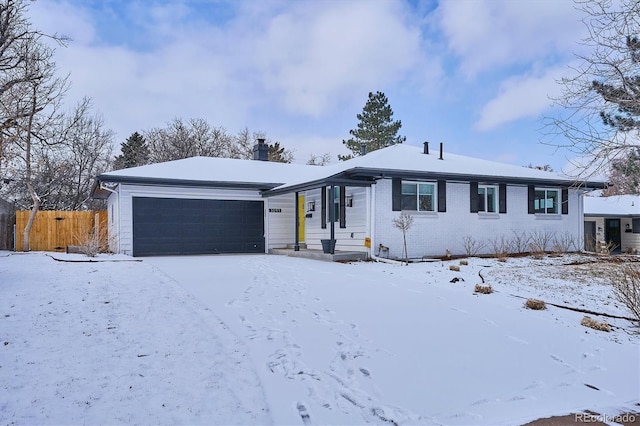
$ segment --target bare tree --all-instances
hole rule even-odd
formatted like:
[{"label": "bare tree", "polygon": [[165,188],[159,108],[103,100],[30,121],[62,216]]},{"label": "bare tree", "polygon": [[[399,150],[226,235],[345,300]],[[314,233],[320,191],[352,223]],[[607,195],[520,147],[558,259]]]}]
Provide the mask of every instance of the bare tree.
[{"label": "bare tree", "polygon": [[403,233],[403,258],[408,265],[408,256],[406,236],[407,233],[413,225],[414,219],[412,215],[408,213],[403,211],[398,217],[392,220],[393,225]]},{"label": "bare tree", "polygon": [[0,172],[15,155],[16,129],[19,119],[24,119],[29,116],[30,110],[16,103],[16,92],[24,92],[24,87],[29,84],[33,85],[43,78],[41,68],[33,66],[34,61],[38,62],[38,50],[33,47],[42,44],[42,39],[46,38],[63,45],[67,42],[67,38],[56,34],[47,35],[32,28],[26,16],[28,2],[23,0],[0,0]]},{"label": "bare tree", "polygon": [[625,155],[628,150],[638,144],[640,125],[640,38],[640,3],[636,0],[575,0],[577,6],[586,16],[583,21],[589,33],[582,43],[590,53],[577,56],[580,64],[573,69],[573,75],[561,79],[562,95],[555,100],[555,105],[563,108],[561,115],[547,119],[548,143],[569,149],[585,160],[574,164],[579,178],[585,178],[592,174],[604,171],[610,161]]},{"label": "bare tree", "polygon": [[26,76],[38,74],[39,78],[14,85],[2,95],[4,100],[12,103],[12,107],[16,114],[15,124],[5,129],[15,142],[17,157],[23,161],[25,173],[24,182],[32,201],[31,213],[24,231],[23,242],[23,251],[29,251],[29,236],[32,224],[41,203],[41,198],[34,184],[34,165],[33,156],[38,147],[44,147],[57,142],[53,131],[61,118],[59,110],[61,100],[68,86],[67,78],[61,78],[56,76],[57,69],[53,57],[54,50],[46,46],[37,39],[33,39],[32,43],[24,46],[24,55],[29,59],[22,62],[15,72]]},{"label": "bare tree", "polygon": [[309,159],[306,164],[309,165],[315,165],[324,166],[330,164],[332,158],[330,153],[325,153],[321,156],[317,156],[313,154],[311,154]]}]

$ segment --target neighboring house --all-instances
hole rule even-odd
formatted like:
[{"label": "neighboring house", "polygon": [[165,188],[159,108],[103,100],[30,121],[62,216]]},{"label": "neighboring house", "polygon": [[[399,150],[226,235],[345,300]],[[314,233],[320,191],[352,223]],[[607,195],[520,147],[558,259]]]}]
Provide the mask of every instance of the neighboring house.
[{"label": "neighboring house", "polygon": [[[335,250],[364,251],[372,256],[400,257],[402,252],[402,233],[391,224],[403,210],[413,214],[414,224],[407,234],[408,254],[412,257],[464,254],[464,236],[485,244],[483,252],[491,253],[490,242],[503,237],[511,239],[514,234],[545,233],[549,235],[564,235],[580,243],[584,235],[582,193],[571,180],[549,172],[445,153],[428,153],[428,144],[421,148],[400,143],[332,166],[308,166],[257,161],[198,157],[110,172],[97,177],[93,197],[108,198],[109,235],[113,237],[111,250],[136,256],[166,254],[225,253],[260,253],[290,245],[319,249],[323,239],[336,240]],[[262,143],[254,147],[254,159],[266,159],[266,151]],[[603,182],[584,182],[582,188],[603,188]]]},{"label": "neighboring house", "polygon": [[589,251],[597,251],[602,244],[611,246],[620,252],[640,254],[640,195],[619,195],[606,197],[596,196],[584,196],[584,215],[585,249]]}]

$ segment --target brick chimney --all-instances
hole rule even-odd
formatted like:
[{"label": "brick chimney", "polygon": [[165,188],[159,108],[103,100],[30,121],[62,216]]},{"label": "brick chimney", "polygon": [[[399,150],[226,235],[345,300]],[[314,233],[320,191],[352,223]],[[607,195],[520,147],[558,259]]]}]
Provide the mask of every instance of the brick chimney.
[{"label": "brick chimney", "polygon": [[256,144],[253,149],[253,159],[261,161],[268,161],[269,146],[265,143],[265,139],[259,137]]}]

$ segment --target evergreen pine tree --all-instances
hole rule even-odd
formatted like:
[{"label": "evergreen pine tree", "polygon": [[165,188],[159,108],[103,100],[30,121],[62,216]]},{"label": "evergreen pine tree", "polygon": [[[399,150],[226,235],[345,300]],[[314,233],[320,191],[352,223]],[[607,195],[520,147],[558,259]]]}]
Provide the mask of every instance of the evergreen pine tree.
[{"label": "evergreen pine tree", "polygon": [[343,156],[339,156],[339,160],[345,160],[361,154],[361,148],[362,144],[366,144],[366,151],[369,152],[392,145],[405,142],[406,137],[397,135],[402,124],[400,120],[393,121],[393,111],[386,96],[381,91],[374,93],[370,92],[362,113],[357,115],[359,122],[356,129],[350,130],[351,138],[347,140],[343,140],[343,143],[352,151],[353,155]]},{"label": "evergreen pine tree", "polygon": [[121,143],[121,148],[122,154],[115,157],[114,168],[116,170],[144,165],[148,164],[150,155],[149,149],[143,136],[136,132],[134,132],[125,142]]}]

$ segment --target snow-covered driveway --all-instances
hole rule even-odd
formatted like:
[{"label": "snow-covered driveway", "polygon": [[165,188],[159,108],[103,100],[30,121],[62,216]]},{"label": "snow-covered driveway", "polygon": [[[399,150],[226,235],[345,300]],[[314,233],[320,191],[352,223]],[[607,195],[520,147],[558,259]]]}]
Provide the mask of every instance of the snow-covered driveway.
[{"label": "snow-covered driveway", "polygon": [[[407,266],[370,263],[341,264],[275,256],[255,255],[152,258],[144,259],[169,275],[211,309],[249,348],[251,358],[262,383],[273,421],[278,424],[359,424],[363,423],[454,424],[517,424],[541,417],[589,409],[616,414],[618,409],[632,410],[640,398],[638,338],[620,329],[608,334],[581,327],[582,314],[551,307],[545,311],[524,310],[522,300],[508,295],[513,292],[535,297],[538,287],[545,289],[539,297],[553,295],[553,286],[527,286],[526,280],[536,281],[542,266],[524,259],[511,259],[506,265],[487,259],[473,259],[459,272],[449,271],[449,265],[457,262],[436,262]],[[479,282],[478,270],[492,271],[496,293],[489,295],[473,295],[473,285]],[[601,299],[604,305],[589,308],[607,312],[609,288],[597,283],[589,291],[588,303]],[[558,296],[562,300],[581,301],[581,291],[566,278],[555,278],[553,284],[565,289],[576,288],[574,294]],[[518,271],[518,281],[510,288],[510,266]],[[628,329],[630,324],[623,320],[613,323]],[[454,276],[465,280],[450,284]]]}]

